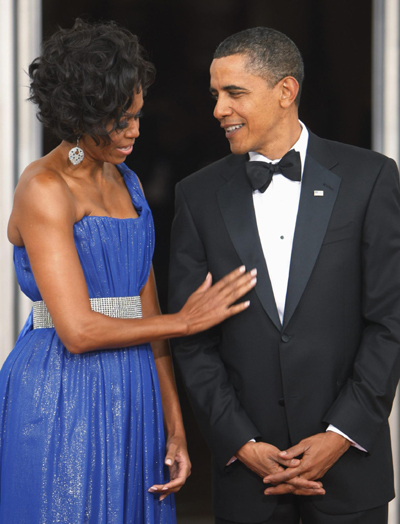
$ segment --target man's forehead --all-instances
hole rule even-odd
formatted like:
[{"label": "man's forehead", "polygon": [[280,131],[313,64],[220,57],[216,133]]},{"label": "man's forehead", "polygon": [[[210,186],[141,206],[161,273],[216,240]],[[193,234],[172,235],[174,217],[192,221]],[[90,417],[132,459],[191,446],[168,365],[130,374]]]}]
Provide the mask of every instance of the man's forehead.
[{"label": "man's forehead", "polygon": [[211,86],[217,85],[221,89],[227,89],[231,86],[242,87],[247,77],[252,76],[247,69],[246,66],[245,56],[236,54],[225,57],[214,59],[210,68]]},{"label": "man's forehead", "polygon": [[212,62],[210,67],[210,71],[221,70],[221,69],[225,70],[236,71],[244,71],[246,68],[248,60],[248,56],[244,54],[236,54],[230,55],[223,57],[218,58],[214,58]]},{"label": "man's forehead", "polygon": [[218,92],[227,91],[231,92],[238,91],[245,91],[249,92],[255,89],[262,88],[268,84],[265,78],[249,69],[247,59],[247,55],[238,54],[225,57],[214,59],[210,68],[210,92]]}]

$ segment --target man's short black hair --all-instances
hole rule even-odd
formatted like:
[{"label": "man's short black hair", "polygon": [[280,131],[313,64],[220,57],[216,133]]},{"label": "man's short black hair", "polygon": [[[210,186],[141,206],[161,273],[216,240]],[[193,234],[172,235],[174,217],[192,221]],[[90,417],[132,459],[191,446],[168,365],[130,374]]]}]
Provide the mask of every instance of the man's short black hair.
[{"label": "man's short black hair", "polygon": [[247,69],[252,73],[260,76],[265,79],[270,87],[274,87],[279,81],[288,76],[294,77],[299,84],[299,91],[295,101],[298,106],[299,104],[304,74],[304,64],[300,53],[296,45],[284,34],[274,29],[263,27],[257,27],[244,30],[233,35],[225,39],[217,48],[214,54],[214,59],[222,58],[236,54],[242,54],[247,56]]},{"label": "man's short black hair", "polygon": [[132,116],[127,112],[133,103],[134,94],[147,89],[155,79],[155,67],[144,58],[144,52],[136,36],[113,22],[92,24],[77,19],[72,29],[60,29],[44,43],[41,55],[33,61],[29,67],[30,83],[30,100],[38,105],[38,119],[60,139],[73,142],[81,135],[85,134],[91,136],[97,144],[110,142],[109,133],[123,125],[123,120]]}]

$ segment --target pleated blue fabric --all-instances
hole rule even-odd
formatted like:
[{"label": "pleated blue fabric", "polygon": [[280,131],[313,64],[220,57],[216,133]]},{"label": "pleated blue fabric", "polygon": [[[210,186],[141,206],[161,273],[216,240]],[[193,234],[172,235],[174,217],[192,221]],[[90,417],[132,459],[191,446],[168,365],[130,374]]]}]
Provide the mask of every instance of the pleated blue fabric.
[{"label": "pleated blue fabric", "polygon": [[[39,524],[172,524],[176,522],[173,495],[160,502],[158,496],[147,491],[154,483],[165,483],[168,479],[168,472],[164,465],[165,444],[159,384],[150,344],[74,355],[67,351],[54,329],[33,329],[31,313],[0,373],[0,524]],[[75,242],[91,298],[138,295],[149,275],[154,247],[154,226],[150,210],[134,173],[123,164],[118,166],[139,216],[133,219],[87,216],[74,225]],[[18,281],[23,292],[34,301],[41,300],[25,249],[15,246],[14,261]]]}]

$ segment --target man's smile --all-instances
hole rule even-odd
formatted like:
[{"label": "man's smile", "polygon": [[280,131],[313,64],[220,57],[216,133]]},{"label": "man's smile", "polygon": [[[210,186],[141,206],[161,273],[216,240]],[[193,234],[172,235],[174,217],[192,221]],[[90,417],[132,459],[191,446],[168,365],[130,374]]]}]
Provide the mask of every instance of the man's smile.
[{"label": "man's smile", "polygon": [[235,124],[231,125],[221,125],[221,126],[225,131],[226,137],[229,138],[235,134],[239,130],[245,125],[243,124]]}]

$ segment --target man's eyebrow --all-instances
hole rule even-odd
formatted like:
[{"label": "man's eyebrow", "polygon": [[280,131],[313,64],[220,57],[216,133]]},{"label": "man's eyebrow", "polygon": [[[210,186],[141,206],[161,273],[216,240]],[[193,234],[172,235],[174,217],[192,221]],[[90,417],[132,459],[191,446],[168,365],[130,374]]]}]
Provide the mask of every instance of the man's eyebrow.
[{"label": "man's eyebrow", "polygon": [[[222,89],[224,91],[247,91],[249,90],[245,88],[240,86],[232,85],[226,85],[228,86],[223,86]],[[211,86],[210,87],[210,92],[216,92],[216,89]]]}]

